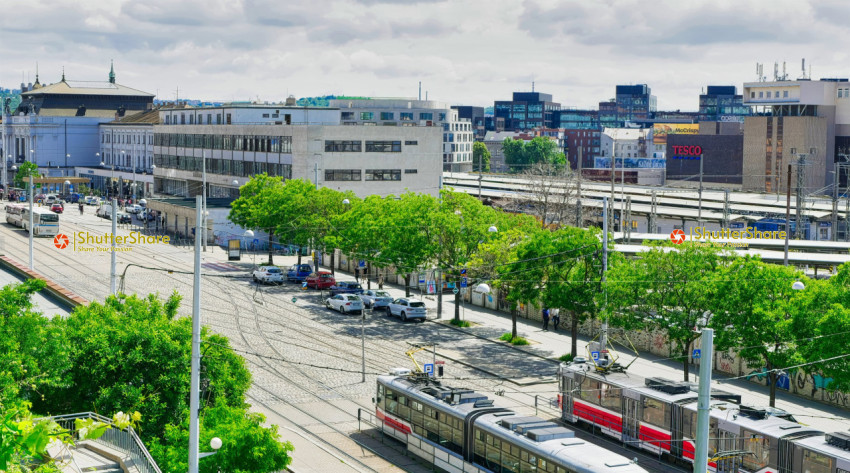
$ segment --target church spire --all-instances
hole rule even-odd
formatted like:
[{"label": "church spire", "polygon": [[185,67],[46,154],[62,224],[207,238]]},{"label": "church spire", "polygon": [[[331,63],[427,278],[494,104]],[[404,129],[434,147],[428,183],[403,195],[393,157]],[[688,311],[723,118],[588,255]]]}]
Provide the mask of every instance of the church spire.
[{"label": "church spire", "polygon": [[113,84],[115,83],[115,77],[114,68],[112,60],[111,60],[109,76],[109,82]]},{"label": "church spire", "polygon": [[62,73],[61,82],[65,82],[66,81],[65,77],[64,66],[62,68]]},{"label": "church spire", "polygon": [[38,66],[38,62],[36,62],[36,77],[34,85],[40,85],[39,79]]}]

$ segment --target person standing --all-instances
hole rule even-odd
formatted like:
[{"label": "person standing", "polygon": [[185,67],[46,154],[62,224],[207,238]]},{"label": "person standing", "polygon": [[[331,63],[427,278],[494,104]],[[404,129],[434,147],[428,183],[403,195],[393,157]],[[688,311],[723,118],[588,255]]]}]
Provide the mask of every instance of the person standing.
[{"label": "person standing", "polygon": [[384,278],[382,273],[379,273],[378,278],[378,283],[379,289],[383,289]]},{"label": "person standing", "polygon": [[548,325],[550,317],[550,313],[549,309],[544,307],[542,312],[543,324],[543,328],[542,326],[543,331],[548,331]]},{"label": "person standing", "polygon": [[560,323],[559,310],[560,309],[556,308],[551,310],[551,314],[553,325],[553,331],[557,331],[559,323]]}]

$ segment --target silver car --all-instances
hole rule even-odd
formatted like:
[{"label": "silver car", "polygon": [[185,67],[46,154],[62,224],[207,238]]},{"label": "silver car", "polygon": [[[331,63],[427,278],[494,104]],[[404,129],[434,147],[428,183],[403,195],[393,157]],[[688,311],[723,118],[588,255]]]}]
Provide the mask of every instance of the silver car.
[{"label": "silver car", "polygon": [[325,300],[326,301],[326,308],[339,311],[341,314],[352,313],[362,313],[364,307],[363,302],[358,295],[350,294],[338,294]]},{"label": "silver car", "polygon": [[388,305],[388,315],[398,316],[403,321],[414,319],[425,321],[427,315],[427,311],[424,302],[406,298],[399,298]]},{"label": "silver car", "polygon": [[393,300],[391,296],[387,291],[381,290],[368,290],[361,294],[360,296],[366,307],[374,309],[378,308],[382,308],[386,309]]},{"label": "silver car", "polygon": [[252,276],[255,283],[263,283],[282,284],[283,280],[283,276],[279,267],[273,266],[260,266],[259,268],[253,271]]}]

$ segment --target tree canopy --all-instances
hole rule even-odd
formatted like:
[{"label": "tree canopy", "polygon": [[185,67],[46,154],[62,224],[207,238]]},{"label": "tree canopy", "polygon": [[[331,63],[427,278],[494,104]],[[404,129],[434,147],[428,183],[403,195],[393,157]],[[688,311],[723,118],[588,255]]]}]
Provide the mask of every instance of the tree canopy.
[{"label": "tree canopy", "polygon": [[526,142],[522,140],[507,138],[503,141],[502,148],[505,157],[505,161],[511,172],[521,172],[538,163],[551,165],[556,168],[562,168],[566,163],[566,158],[563,152],[559,149],[556,141],[552,140],[547,137],[538,136]]}]

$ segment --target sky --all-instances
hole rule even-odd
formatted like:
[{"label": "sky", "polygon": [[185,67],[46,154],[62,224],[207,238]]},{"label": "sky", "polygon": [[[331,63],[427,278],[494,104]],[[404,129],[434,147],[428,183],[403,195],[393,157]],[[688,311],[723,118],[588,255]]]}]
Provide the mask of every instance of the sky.
[{"label": "sky", "polygon": [[850,37],[850,2],[839,0],[675,0],[309,0],[2,0],[4,14],[0,16],[0,87],[18,88],[23,75],[34,81],[37,61],[41,83],[59,82],[64,67],[67,80],[105,80],[113,59],[118,83],[155,94],[162,100],[185,98],[213,101],[254,100],[274,102],[285,98],[330,95],[417,97],[419,80],[429,99],[455,104],[492,106],[494,100],[510,100],[512,92],[534,90],[549,93],[562,105],[596,109],[598,102],[613,98],[616,84],[649,84],[661,110],[697,110],[699,94],[706,85],[738,85],[757,80],[756,63],[764,63],[764,75],[772,81],[775,61],[781,75],[784,61],[789,79],[800,77],[802,57],[815,77],[850,77],[847,42]]}]

